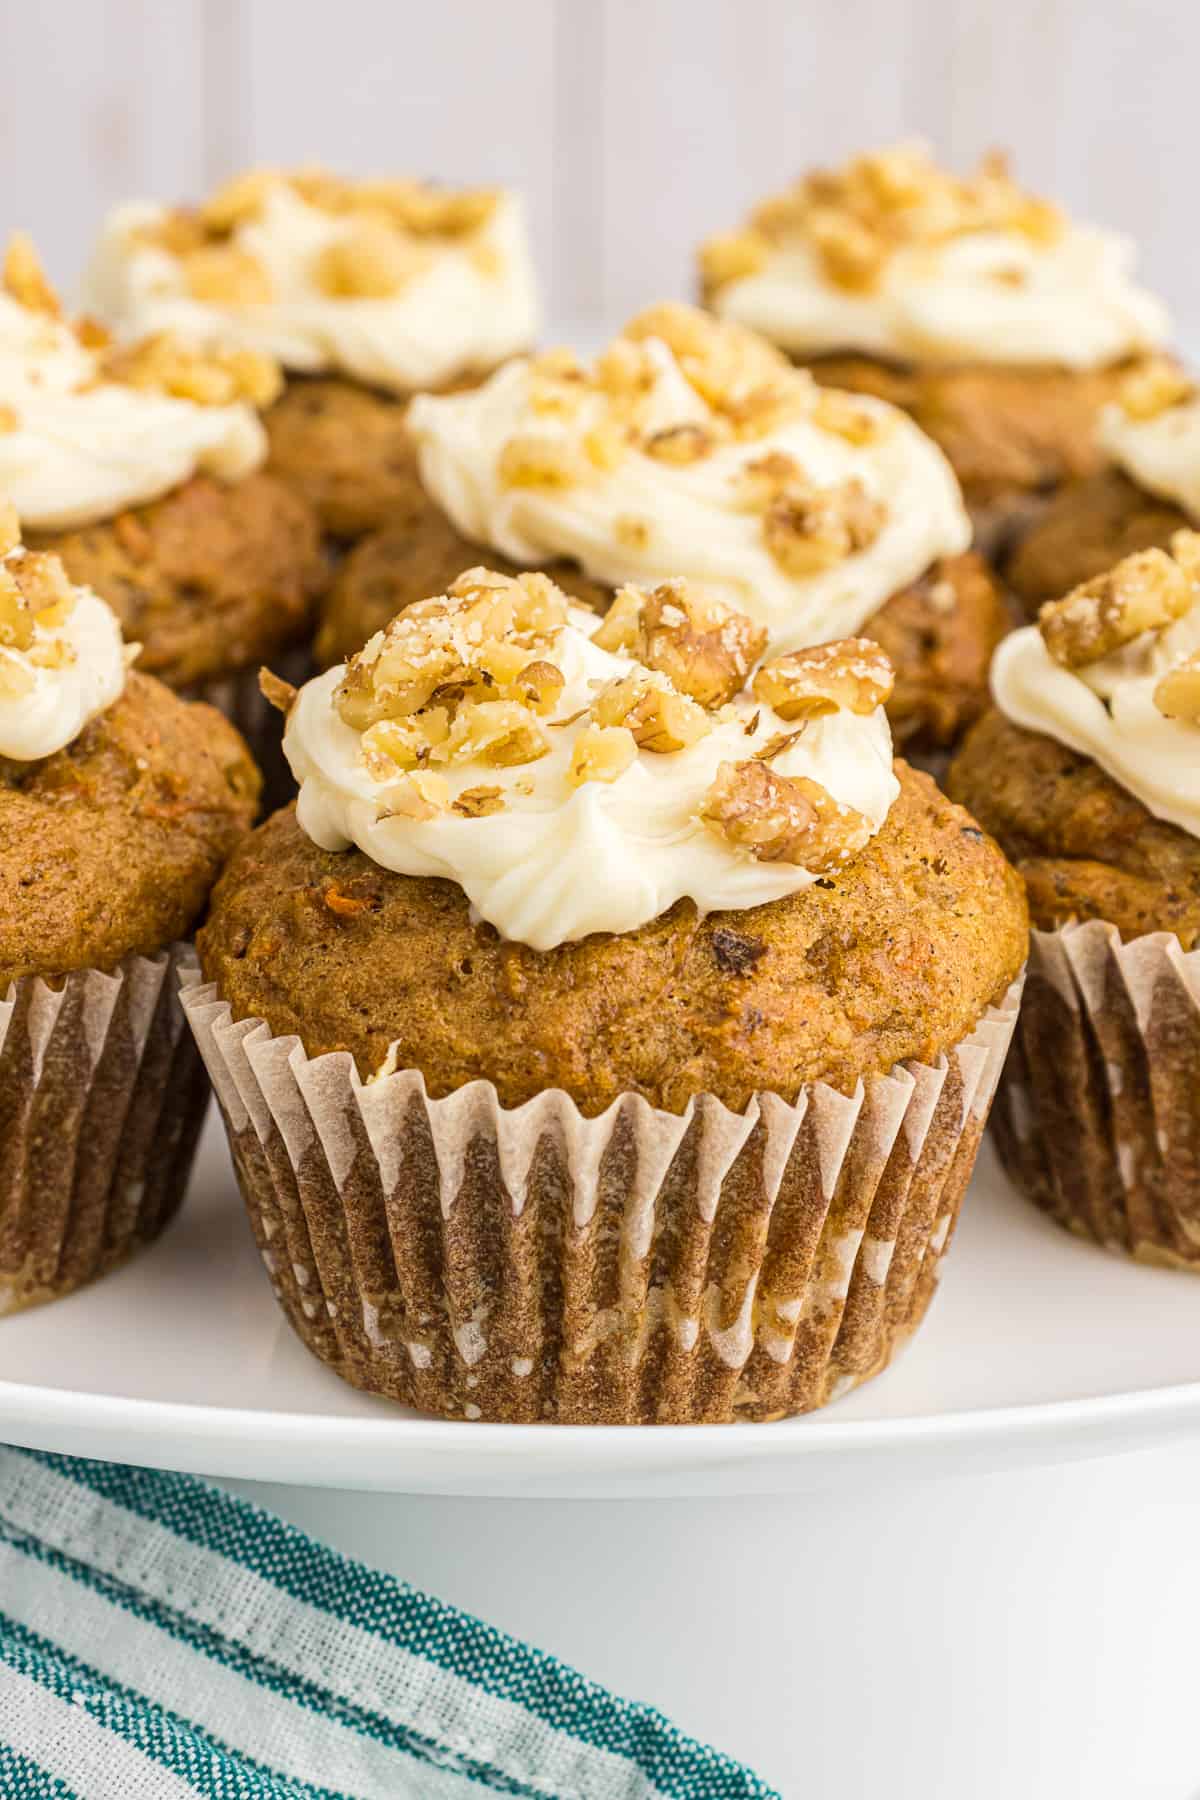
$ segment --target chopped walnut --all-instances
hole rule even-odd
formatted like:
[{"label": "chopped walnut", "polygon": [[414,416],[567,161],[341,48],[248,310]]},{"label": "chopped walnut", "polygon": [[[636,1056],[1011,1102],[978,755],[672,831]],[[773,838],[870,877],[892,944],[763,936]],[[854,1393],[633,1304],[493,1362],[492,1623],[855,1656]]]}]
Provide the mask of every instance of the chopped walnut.
[{"label": "chopped walnut", "polygon": [[836,801],[820,784],[807,777],[783,776],[762,761],[722,762],[701,806],[701,818],[733,846],[749,851],[757,860],[790,862],[817,873],[844,864],[863,849],[871,836],[871,825],[864,815]]},{"label": "chopped walnut", "polygon": [[556,665],[544,660],[538,660],[524,665],[513,679],[523,701],[537,713],[547,715],[553,712],[563,691],[564,679],[562,672]]},{"label": "chopped walnut", "polygon": [[261,407],[270,403],[282,389],[282,373],[273,359],[249,350],[199,352],[191,348],[169,333],[158,333],[129,346],[116,346],[100,360],[103,377],[136,388],[159,392],[201,405],[224,406],[243,401]]},{"label": "chopped walnut", "polygon": [[277,172],[269,169],[256,169],[239,173],[225,183],[202,204],[198,216],[201,223],[208,231],[219,235],[228,234],[241,224],[259,216],[267,199],[281,178]]},{"label": "chopped walnut", "polygon": [[567,776],[570,785],[576,787],[592,781],[614,782],[630,767],[637,755],[637,746],[631,731],[618,726],[608,727],[590,725],[580,732],[573,745]]},{"label": "chopped walnut", "polygon": [[273,299],[272,284],[267,270],[251,253],[232,243],[203,244],[183,257],[183,270],[189,293],[197,300],[222,306],[267,304]]},{"label": "chopped walnut", "polygon": [[571,486],[586,474],[586,469],[568,441],[530,432],[516,434],[503,445],[497,464],[498,479],[507,487],[560,489]]},{"label": "chopped walnut", "polygon": [[61,315],[61,303],[45,272],[31,238],[25,232],[14,232],[10,237],[0,278],[4,291],[26,310],[56,318]]},{"label": "chopped walnut", "polygon": [[481,701],[458,712],[451,727],[448,743],[448,759],[454,761],[478,759],[495,767],[519,765],[535,761],[547,754],[550,746],[542,730],[526,708],[516,701]]},{"label": "chopped walnut", "polygon": [[717,444],[712,434],[700,423],[683,423],[652,432],[642,443],[643,452],[656,460],[678,465],[686,465],[702,459],[711,453]]},{"label": "chopped walnut", "polygon": [[713,236],[701,247],[699,259],[703,286],[709,296],[715,295],[721,288],[758,273],[767,261],[768,249],[763,239],[749,230]]},{"label": "chopped walnut", "polygon": [[1176,406],[1192,399],[1196,392],[1195,385],[1179,366],[1163,355],[1141,360],[1122,383],[1118,398],[1123,411],[1130,420],[1136,422],[1147,421]]},{"label": "chopped walnut", "polygon": [[1148,631],[1163,628],[1189,610],[1195,598],[1194,585],[1177,562],[1161,550],[1152,549],[1124,558],[1112,571],[1079,586],[1063,599],[1045,603],[1039,612],[1038,626],[1051,658],[1066,668],[1084,667],[1105,657]]},{"label": "chopped walnut", "polygon": [[799,578],[825,570],[873,544],[882,529],[887,515],[884,503],[870,495],[861,481],[853,477],[823,488],[800,481],[791,483],[768,506],[763,517],[763,534],[768,550],[786,574]]},{"label": "chopped walnut", "polygon": [[270,707],[286,717],[296,700],[298,691],[295,686],[264,666],[259,669],[258,684],[260,692]]},{"label": "chopped walnut", "polygon": [[370,218],[364,218],[354,222],[346,234],[327,245],[316,258],[312,272],[317,287],[330,297],[385,299],[394,296],[427,264],[427,255],[384,223]]},{"label": "chopped walnut", "polygon": [[887,429],[888,421],[886,415],[871,410],[858,398],[834,388],[817,388],[812,397],[810,411],[813,422],[820,428],[842,438],[857,448],[877,443]]},{"label": "chopped walnut", "polygon": [[708,714],[695,701],[676,691],[664,676],[635,672],[610,683],[597,694],[591,710],[596,724],[601,727],[623,726],[630,732],[639,749],[661,754],[673,753],[690,747],[709,733],[712,727]]},{"label": "chopped walnut", "polygon": [[506,809],[501,787],[481,785],[462,790],[452,803],[451,810],[467,818],[476,818],[493,815]]},{"label": "chopped walnut", "polygon": [[1158,711],[1166,718],[1200,726],[1200,652],[1195,652],[1180,661],[1161,678],[1155,688],[1153,698]]},{"label": "chopped walnut", "polygon": [[75,607],[76,593],[58,556],[49,552],[28,552],[12,558],[10,545],[9,560],[0,561],[0,646],[26,653],[30,659],[44,666],[60,666],[74,657],[70,647],[61,641],[37,642],[36,631],[39,627],[46,632],[56,632],[66,621]]},{"label": "chopped walnut", "polygon": [[426,822],[438,816],[446,810],[449,797],[448,785],[443,777],[428,772],[418,771],[407,775],[389,785],[381,811],[381,817],[400,817],[419,822]]},{"label": "chopped walnut", "polygon": [[32,643],[34,635],[33,615],[9,565],[0,563],[0,645],[25,652]]},{"label": "chopped walnut", "polygon": [[892,665],[879,645],[867,639],[851,638],[809,648],[769,661],[758,670],[753,681],[753,694],[785,720],[808,719],[843,709],[865,717],[887,702],[895,683]]},{"label": "chopped walnut", "polygon": [[886,242],[866,224],[848,213],[832,207],[819,206],[811,208],[806,221],[807,233],[819,255],[826,273],[835,285],[852,292],[869,291],[878,282],[887,254]]},{"label": "chopped walnut", "polygon": [[603,650],[631,653],[647,667],[665,674],[677,690],[710,710],[724,704],[743,688],[751,668],[766,646],[766,629],[732,608],[679,580],[662,584],[648,593],[630,586],[620,590],[593,639]]}]

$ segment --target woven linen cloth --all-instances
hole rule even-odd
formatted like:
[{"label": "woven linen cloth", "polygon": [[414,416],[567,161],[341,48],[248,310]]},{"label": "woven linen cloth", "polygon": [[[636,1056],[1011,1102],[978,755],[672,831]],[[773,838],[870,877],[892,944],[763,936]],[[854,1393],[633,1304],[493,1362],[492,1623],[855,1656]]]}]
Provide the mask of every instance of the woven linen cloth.
[{"label": "woven linen cloth", "polygon": [[651,1707],[620,1699],[557,1660],[428,1595],[332,1551],[268,1513],[193,1477],[0,1446],[0,1795],[7,1800],[461,1800],[485,1793],[569,1800],[716,1800],[779,1796],[749,1770],[686,1737]]}]

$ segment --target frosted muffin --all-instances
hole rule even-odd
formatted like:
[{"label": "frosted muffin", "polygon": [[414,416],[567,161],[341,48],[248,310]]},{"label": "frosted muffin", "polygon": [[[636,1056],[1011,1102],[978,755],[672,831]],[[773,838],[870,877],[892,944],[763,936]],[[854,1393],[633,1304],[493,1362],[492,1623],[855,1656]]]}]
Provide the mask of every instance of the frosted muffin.
[{"label": "frosted muffin", "polygon": [[1026,880],[1034,926],[1025,1004],[996,1116],[1008,1168],[1036,1202],[1069,1228],[1140,1258],[1200,1268],[1200,533],[1179,532],[1167,553],[1150,548],[1042,610],[1038,625],[1013,634],[1001,647],[992,670],[996,707],[971,733],[950,771],[950,789],[996,835]]},{"label": "frosted muffin", "polygon": [[256,672],[263,660],[291,659],[303,669],[320,571],[318,527],[306,503],[262,469],[268,446],[256,408],[278,390],[278,369],[251,352],[195,353],[163,334],[118,348],[89,320],[67,321],[26,239],[16,238],[8,251],[0,294],[0,492],[16,505],[30,546],[59,554],[71,578],[94,589],[116,613],[128,640],[141,644],[141,667],[181,693],[211,701],[239,723],[264,758],[279,735],[257,693]]},{"label": "frosted muffin", "polygon": [[107,1270],[156,1235],[181,1201],[207,1096],[206,1079],[182,1020],[176,992],[180,949],[236,839],[252,822],[258,795],[258,774],[237,731],[209,707],[185,702],[151,677],[130,673],[118,622],[99,596],[69,580],[58,557],[21,549],[11,507],[0,515],[0,1137],[0,1312],[58,1297]]},{"label": "frosted muffin", "polygon": [[267,417],[272,469],[306,497],[331,535],[348,540],[387,523],[406,500],[413,478],[411,450],[403,428],[405,402],[414,392],[470,384],[534,341],[538,320],[536,289],[520,201],[500,190],[441,188],[411,180],[350,181],[319,170],[253,171],[235,177],[197,208],[136,204],[119,207],[106,223],[86,278],[87,304],[124,335],[169,329],[207,345],[233,345],[270,354],[289,372],[288,386]]},{"label": "frosted muffin", "polygon": [[813,1407],[879,1370],[925,1311],[967,1179],[1009,1031],[1026,933],[1021,884],[983,833],[925,777],[893,762],[885,711],[891,671],[878,646],[854,639],[761,662],[762,627],[678,582],[648,592],[626,587],[600,625],[539,574],[509,579],[479,568],[401,615],[354,657],[290,696],[286,743],[300,797],[248,839],[221,882],[198,946],[207,986],[190,985],[184,1001],[220,1093],[244,1195],[280,1301],[306,1344],[350,1382],[455,1418],[638,1422],[771,1418]]},{"label": "frosted muffin", "polygon": [[827,382],[884,396],[907,409],[944,449],[955,467],[984,544],[999,540],[1067,479],[1091,474],[1104,464],[1095,426],[1129,359],[1165,343],[1169,324],[1162,304],[1133,283],[1131,245],[1113,234],[1069,221],[1058,208],[1018,187],[1001,156],[986,157],[974,175],[960,179],[938,168],[921,145],[906,144],[855,158],[839,169],[816,171],[753,210],[743,230],[707,241],[699,255],[704,295],[716,312],[760,331]]},{"label": "frosted muffin", "polygon": [[1151,548],[1167,549],[1176,531],[1200,523],[1200,399],[1192,382],[1174,365],[1162,358],[1147,360],[1127,377],[1114,404],[1101,416],[1100,442],[1110,460],[1109,468],[1065,488],[1017,543],[1003,570],[1008,584],[1031,614],[1040,604],[1101,575],[1129,555]]},{"label": "frosted muffin", "polygon": [[899,741],[915,749],[950,743],[985,704],[987,660],[1010,620],[996,585],[980,560],[966,552],[971,529],[952,473],[942,453],[904,414],[876,399],[826,391],[755,335],[680,305],[661,305],[636,317],[589,368],[565,350],[513,361],[473,392],[415,400],[409,417],[425,496],[391,531],[363,544],[345,564],[328,597],[316,651],[320,662],[342,661],[403,606],[446,584],[475,556],[544,570],[587,602],[604,605],[622,581],[655,583],[680,573],[717,600],[751,615],[777,652],[860,632],[882,642],[897,668],[890,716]]}]

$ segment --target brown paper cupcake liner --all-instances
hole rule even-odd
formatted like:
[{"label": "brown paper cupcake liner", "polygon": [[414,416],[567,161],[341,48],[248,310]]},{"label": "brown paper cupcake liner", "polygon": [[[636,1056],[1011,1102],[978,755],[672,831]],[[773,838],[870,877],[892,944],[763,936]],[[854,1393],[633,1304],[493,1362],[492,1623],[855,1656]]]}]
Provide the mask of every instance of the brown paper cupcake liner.
[{"label": "brown paper cupcake liner", "polygon": [[1200,1269],[1200,950],[1185,955],[1176,936],[1156,932],[1123,944],[1115,928],[1098,920],[1049,932],[1033,932],[1024,1007],[994,1113],[996,1134],[1008,1172],[1029,1196],[1062,1225],[1105,1246],[1145,1261]]},{"label": "brown paper cupcake liner", "polygon": [[817,1082],[792,1105],[764,1092],[741,1115],[702,1095],[680,1117],[656,1110],[631,1093],[590,1119],[559,1089],[505,1112],[491,1083],[476,1081],[439,1100],[428,1098],[421,1073],[408,1069],[363,1084],[345,1052],[309,1058],[295,1036],[274,1037],[262,1020],[238,1021],[195,967],[183,971],[183,1004],[217,1090],[250,1218],[279,1303],[307,1347],[351,1383],[430,1412],[471,1419],[589,1423],[693,1422],[775,1418],[817,1407],[882,1369],[925,1312],[948,1245],[1017,1014],[1019,981],[966,1039],[929,1066],[911,1061],[845,1095]]},{"label": "brown paper cupcake liner", "polygon": [[21,977],[0,1003],[0,1313],[57,1298],[102,1275],[159,1234],[182,1200],[208,1093],[207,1077],[178,1003],[178,969],[191,950],[178,944],[151,957],[131,956],[111,974],[95,970],[72,971],[56,989],[37,977]]},{"label": "brown paper cupcake liner", "polygon": [[[239,729],[264,776],[261,811],[264,816],[295,797],[296,786],[282,749],[283,717],[264,699],[259,686],[259,665],[230,676],[197,683],[182,691],[182,698],[212,704]],[[267,665],[284,680],[299,687],[315,672],[309,644],[294,646],[266,659]]]}]

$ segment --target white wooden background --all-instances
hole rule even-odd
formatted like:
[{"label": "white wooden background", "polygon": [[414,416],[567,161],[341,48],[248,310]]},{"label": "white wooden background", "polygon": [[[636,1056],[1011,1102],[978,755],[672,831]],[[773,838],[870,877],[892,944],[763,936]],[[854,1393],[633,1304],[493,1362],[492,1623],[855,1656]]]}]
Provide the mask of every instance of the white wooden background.
[{"label": "white wooden background", "polygon": [[71,286],[99,213],[121,196],[193,196],[233,169],[254,161],[318,160],[350,172],[409,172],[518,185],[527,193],[553,317],[615,319],[650,299],[688,290],[695,240],[736,220],[746,203],[813,161],[917,131],[963,165],[994,144],[1010,145],[1031,184],[1140,237],[1147,276],[1167,293],[1185,330],[1200,326],[1200,0],[378,0],[0,0],[0,228],[32,228],[59,280]]}]

